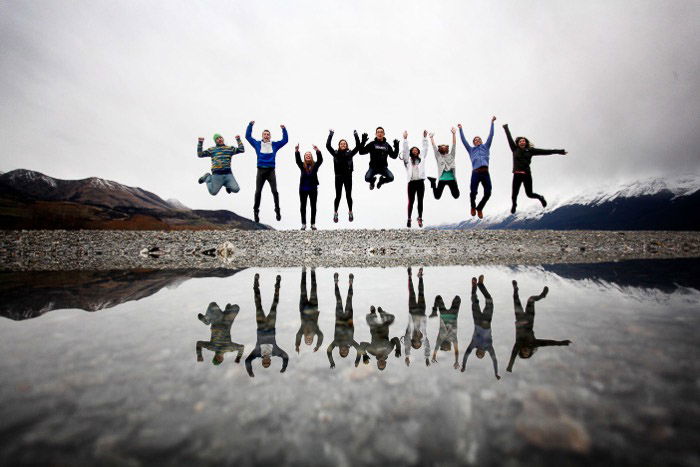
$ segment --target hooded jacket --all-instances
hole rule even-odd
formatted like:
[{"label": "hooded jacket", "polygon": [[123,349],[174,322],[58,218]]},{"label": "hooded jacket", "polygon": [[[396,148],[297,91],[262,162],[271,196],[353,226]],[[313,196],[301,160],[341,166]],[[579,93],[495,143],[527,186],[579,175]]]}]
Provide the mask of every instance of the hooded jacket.
[{"label": "hooded jacket", "polygon": [[[409,146],[407,139],[403,139],[403,150],[401,154],[401,158],[406,168],[407,172],[408,181],[425,180],[425,163],[426,159],[425,156],[428,151],[428,140],[425,136],[423,139],[423,148],[418,158],[418,164],[414,165],[411,159]],[[417,175],[414,171],[414,167],[417,167]]]},{"label": "hooded jacket", "polygon": [[393,150],[385,138],[382,142],[376,138],[372,141],[363,143],[359,151],[360,154],[370,154],[370,160],[369,167],[376,170],[384,169],[388,167],[387,156],[395,159],[398,157],[399,151],[399,147],[398,140],[394,140]]},{"label": "hooded jacket", "polygon": [[331,143],[334,132],[330,132],[326,144],[326,148],[333,158],[334,164],[334,171],[336,176],[342,176],[350,174],[353,172],[353,156],[357,154],[361,147],[361,143],[357,132],[354,133],[355,143],[355,148],[351,150],[348,149],[344,150],[337,150],[332,147]]}]

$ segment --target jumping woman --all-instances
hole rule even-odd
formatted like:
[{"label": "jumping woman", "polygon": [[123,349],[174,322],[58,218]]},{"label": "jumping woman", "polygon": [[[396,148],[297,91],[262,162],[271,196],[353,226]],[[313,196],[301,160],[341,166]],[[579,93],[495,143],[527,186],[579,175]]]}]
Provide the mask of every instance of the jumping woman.
[{"label": "jumping woman", "polygon": [[429,134],[437,164],[438,171],[437,186],[436,185],[436,178],[432,177],[427,177],[431,185],[435,199],[440,199],[444,190],[445,186],[449,187],[451,194],[455,199],[459,198],[460,194],[456,179],[455,166],[456,129],[451,127],[452,137],[452,146],[451,151],[448,145],[444,144],[436,146],[434,140],[434,133]]},{"label": "jumping woman", "polygon": [[[414,202],[417,194],[418,200],[418,206],[417,204],[418,216],[417,220],[419,228],[423,226],[422,216],[423,210],[423,202],[425,187],[425,156],[421,158],[421,151],[416,147],[412,147],[409,151],[409,147],[407,139],[408,133],[404,130],[403,137],[403,150],[401,156],[407,171],[408,185],[407,184],[408,198],[408,212],[407,227],[411,228],[411,220]],[[427,130],[423,131],[423,156],[427,153],[428,149]]]},{"label": "jumping woman", "polygon": [[296,163],[301,172],[299,188],[300,206],[302,225],[301,230],[306,230],[306,207],[307,199],[309,199],[311,208],[311,229],[316,230],[315,222],[316,216],[316,206],[318,191],[318,181],[317,172],[323,161],[322,153],[315,144],[313,147],[318,158],[315,162],[310,151],[306,152],[302,161],[299,150],[299,143],[295,148],[295,157]]},{"label": "jumping woman", "polygon": [[[460,133],[460,138],[469,154],[472,165],[472,172],[470,184],[470,193],[471,215],[474,216],[478,214],[479,219],[483,218],[483,209],[491,194],[492,186],[488,168],[490,156],[490,148],[493,140],[495,115],[491,121],[489,136],[484,144],[480,136],[473,137],[473,147],[469,145],[464,135],[461,123],[458,125]],[[480,202],[476,205],[476,199],[479,183],[483,184],[484,193]]]},{"label": "jumping woman", "polygon": [[532,191],[532,179],[530,167],[532,156],[558,154],[565,155],[568,153],[563,149],[554,149],[548,150],[535,148],[527,138],[520,136],[513,140],[507,123],[503,127],[505,131],[509,145],[513,154],[513,171],[512,194],[512,202],[511,213],[515,214],[517,206],[517,198],[520,190],[520,186],[524,185],[527,198],[537,198],[541,203],[544,208],[548,205],[544,197]]},{"label": "jumping woman", "polygon": [[341,139],[337,150],[333,149],[332,144],[332,139],[335,131],[331,129],[327,140],[326,147],[329,153],[333,156],[335,177],[335,189],[334,212],[333,222],[338,222],[338,209],[342,193],[343,187],[345,187],[345,192],[348,208],[348,218],[351,223],[354,219],[352,208],[352,185],[353,157],[359,151],[361,144],[357,131],[354,131],[355,145],[354,149],[350,150],[346,139]]}]

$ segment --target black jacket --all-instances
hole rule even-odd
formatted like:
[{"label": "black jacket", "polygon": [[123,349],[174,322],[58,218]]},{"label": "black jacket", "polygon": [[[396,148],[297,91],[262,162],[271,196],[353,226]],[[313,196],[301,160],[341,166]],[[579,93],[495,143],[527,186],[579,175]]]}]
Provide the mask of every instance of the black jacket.
[{"label": "black jacket", "polygon": [[566,150],[560,149],[550,149],[552,150],[527,147],[523,149],[518,147],[512,137],[507,124],[503,125],[508,141],[510,147],[513,153],[513,172],[524,172],[528,174],[531,173],[530,169],[531,157],[539,155],[564,154]]},{"label": "black jacket", "polygon": [[334,161],[334,171],[336,176],[347,175],[353,173],[353,157],[360,150],[361,144],[358,134],[354,131],[355,144],[355,148],[351,150],[347,149],[342,151],[333,149],[331,144],[334,133],[330,131],[327,141],[326,148],[333,157]]},{"label": "black jacket", "polygon": [[399,151],[399,144],[398,140],[394,140],[394,144],[393,148],[386,140],[380,141],[375,138],[374,140],[363,144],[359,151],[360,154],[370,154],[370,160],[369,167],[373,169],[383,169],[388,167],[387,158],[388,157],[395,159],[398,157]]},{"label": "black jacket", "polygon": [[319,183],[317,173],[323,161],[323,157],[320,151],[316,150],[317,159],[310,172],[306,170],[299,151],[295,151],[295,157],[296,163],[299,168],[301,173],[300,178],[300,183],[299,187],[300,191],[311,191],[316,190]]}]

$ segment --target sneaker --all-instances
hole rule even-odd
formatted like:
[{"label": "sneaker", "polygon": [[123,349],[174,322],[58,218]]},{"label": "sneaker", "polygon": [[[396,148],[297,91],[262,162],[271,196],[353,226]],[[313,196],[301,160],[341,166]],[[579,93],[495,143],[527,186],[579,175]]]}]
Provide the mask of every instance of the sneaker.
[{"label": "sneaker", "polygon": [[477,214],[479,219],[483,219],[483,211],[479,210],[478,212],[477,210]]},{"label": "sneaker", "polygon": [[335,212],[333,218],[333,222],[336,223],[338,222],[338,214],[339,213]]},{"label": "sneaker", "polygon": [[547,207],[547,202],[545,198],[544,197],[540,197],[540,201],[542,205],[543,208]]},{"label": "sneaker", "polygon": [[354,219],[353,213],[351,212],[350,211],[348,215],[349,221],[350,222],[352,222]]},{"label": "sneaker", "polygon": [[302,226],[300,230],[304,231],[305,229],[306,231],[306,224],[302,224]]},{"label": "sneaker", "polygon": [[281,212],[279,208],[278,207],[275,211],[276,215],[276,219],[277,221],[281,221]]},{"label": "sneaker", "polygon": [[411,219],[408,219],[407,222],[406,226],[408,227],[406,228],[410,228],[411,226]]},{"label": "sneaker", "polygon": [[260,212],[256,211],[254,213],[254,220],[257,224],[258,223],[260,222],[259,213]]},{"label": "sneaker", "polygon": [[374,190],[375,186],[375,180],[373,177],[369,183],[371,184],[369,186],[370,190]]},{"label": "sneaker", "polygon": [[434,177],[427,177],[427,179],[428,179],[432,189],[436,188],[435,187],[436,182],[436,178]]},{"label": "sneaker", "polygon": [[198,179],[198,183],[201,184],[205,182],[206,180],[210,175],[209,173],[206,173]]},{"label": "sneaker", "polygon": [[476,210],[475,208],[471,208],[470,214],[472,215],[470,216],[475,216],[476,214]]},{"label": "sneaker", "polygon": [[311,230],[316,231],[317,229],[315,225],[313,223],[311,226]]},{"label": "sneaker", "polygon": [[419,217],[417,220],[418,225],[421,229],[423,227],[423,223],[422,218]]},{"label": "sneaker", "polygon": [[227,186],[225,189],[228,194],[231,194],[232,192]]},{"label": "sneaker", "polygon": [[377,189],[381,189],[380,188],[385,182],[383,178],[382,176],[376,186]]},{"label": "sneaker", "polygon": [[517,205],[513,204],[510,211],[512,215],[513,214],[517,211],[516,210]]}]

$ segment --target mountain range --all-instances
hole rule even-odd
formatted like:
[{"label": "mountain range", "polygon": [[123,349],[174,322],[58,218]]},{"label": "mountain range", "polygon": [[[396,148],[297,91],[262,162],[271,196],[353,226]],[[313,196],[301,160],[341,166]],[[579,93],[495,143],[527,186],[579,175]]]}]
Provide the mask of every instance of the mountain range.
[{"label": "mountain range", "polygon": [[492,215],[488,214],[483,220],[473,217],[455,224],[442,225],[434,228],[441,229],[515,229],[592,230],[676,230],[695,231],[700,230],[700,216],[697,211],[700,206],[700,176],[685,176],[671,180],[655,178],[634,182],[612,189],[602,189],[592,193],[580,194],[551,202],[546,209],[542,209],[536,200],[530,200],[521,195],[519,200],[522,205],[536,205],[536,209],[522,210],[513,215],[508,212]]},{"label": "mountain range", "polygon": [[178,230],[233,229],[254,230],[270,228],[226,210],[192,210],[176,200],[164,200],[155,194],[140,188],[126,186],[116,182],[94,177],[80,180],[66,180],[56,179],[36,171],[17,169],[0,175],[0,229],[59,229]]}]

